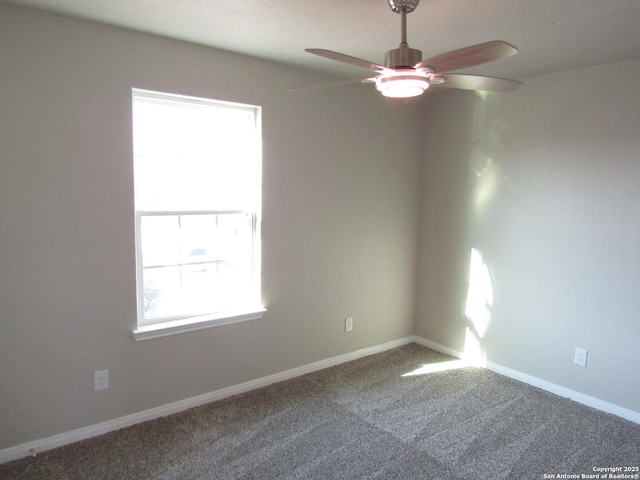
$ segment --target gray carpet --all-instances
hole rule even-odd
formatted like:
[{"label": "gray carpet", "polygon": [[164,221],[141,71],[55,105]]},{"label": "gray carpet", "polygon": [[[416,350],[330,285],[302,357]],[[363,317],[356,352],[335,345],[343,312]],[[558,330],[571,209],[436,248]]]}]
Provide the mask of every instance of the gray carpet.
[{"label": "gray carpet", "polygon": [[594,467],[640,466],[640,425],[597,411],[480,368],[465,368],[412,376],[402,376],[425,365],[453,359],[414,344],[344,364],[201,407],[111,433],[0,466],[0,478],[5,479],[338,479],[543,479],[545,475],[571,475],[594,474]]}]

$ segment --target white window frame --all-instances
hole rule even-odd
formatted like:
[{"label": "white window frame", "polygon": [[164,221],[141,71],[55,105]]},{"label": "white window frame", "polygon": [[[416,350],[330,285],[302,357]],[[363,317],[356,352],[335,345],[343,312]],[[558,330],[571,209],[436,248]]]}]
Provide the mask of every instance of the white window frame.
[{"label": "white window frame", "polygon": [[[244,210],[156,210],[150,211],[135,209],[136,270],[137,310],[137,328],[133,330],[134,338],[138,341],[246,321],[260,319],[266,311],[261,302],[261,143],[260,139],[261,125],[261,107],[234,103],[136,89],[132,89],[132,104],[139,98],[169,103],[188,105],[206,105],[218,108],[228,108],[252,111],[256,122],[256,165],[258,180],[255,187],[258,191],[252,207]],[[245,214],[251,225],[251,256],[252,278],[251,290],[247,295],[250,300],[234,309],[193,315],[184,315],[173,317],[164,317],[154,321],[145,318],[142,246],[142,217],[150,216],[220,215],[227,214]]]}]

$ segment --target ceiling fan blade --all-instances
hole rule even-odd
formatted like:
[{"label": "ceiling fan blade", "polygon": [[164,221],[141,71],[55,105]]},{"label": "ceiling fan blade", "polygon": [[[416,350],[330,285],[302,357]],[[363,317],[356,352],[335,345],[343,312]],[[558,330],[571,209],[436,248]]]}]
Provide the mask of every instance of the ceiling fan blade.
[{"label": "ceiling fan blade", "polygon": [[509,92],[515,90],[520,87],[523,83],[519,81],[490,77],[474,75],[456,74],[441,74],[434,77],[445,81],[441,83],[432,82],[436,85],[452,88],[481,91],[504,92]]},{"label": "ceiling fan blade", "polygon": [[517,49],[508,43],[503,41],[492,41],[488,42],[466,47],[451,51],[423,61],[416,65],[415,68],[421,68],[430,67],[436,72],[447,72],[467,68],[497,60],[517,53]]},{"label": "ceiling fan blade", "polygon": [[368,69],[378,73],[381,73],[387,71],[385,67],[365,60],[354,57],[329,50],[321,49],[305,49],[306,52],[329,59]]},{"label": "ceiling fan blade", "polygon": [[312,91],[322,89],[342,86],[359,83],[374,83],[377,78],[373,77],[371,78],[353,80],[349,80],[327,84],[321,85],[310,86],[293,88],[288,88],[286,92],[295,92],[293,93]]}]

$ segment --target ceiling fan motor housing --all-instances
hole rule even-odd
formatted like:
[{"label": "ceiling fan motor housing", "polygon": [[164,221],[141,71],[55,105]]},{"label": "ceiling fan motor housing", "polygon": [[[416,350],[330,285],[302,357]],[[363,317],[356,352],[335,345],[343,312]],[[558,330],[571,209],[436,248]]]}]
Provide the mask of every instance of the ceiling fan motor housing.
[{"label": "ceiling fan motor housing", "polygon": [[391,10],[396,13],[400,13],[404,10],[407,14],[413,12],[419,3],[419,0],[388,0]]},{"label": "ceiling fan motor housing", "polygon": [[385,67],[393,68],[398,67],[412,67],[422,61],[422,53],[420,50],[409,48],[407,44],[403,43],[399,48],[388,51],[385,55]]}]

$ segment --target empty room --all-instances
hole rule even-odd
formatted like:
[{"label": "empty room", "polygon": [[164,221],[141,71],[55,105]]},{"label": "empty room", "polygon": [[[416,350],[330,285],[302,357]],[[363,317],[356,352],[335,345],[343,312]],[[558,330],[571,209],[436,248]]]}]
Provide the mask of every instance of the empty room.
[{"label": "empty room", "polygon": [[218,0],[0,0],[0,478],[269,479],[433,478],[446,479],[640,478],[640,3],[636,0],[487,0],[222,1]]}]

